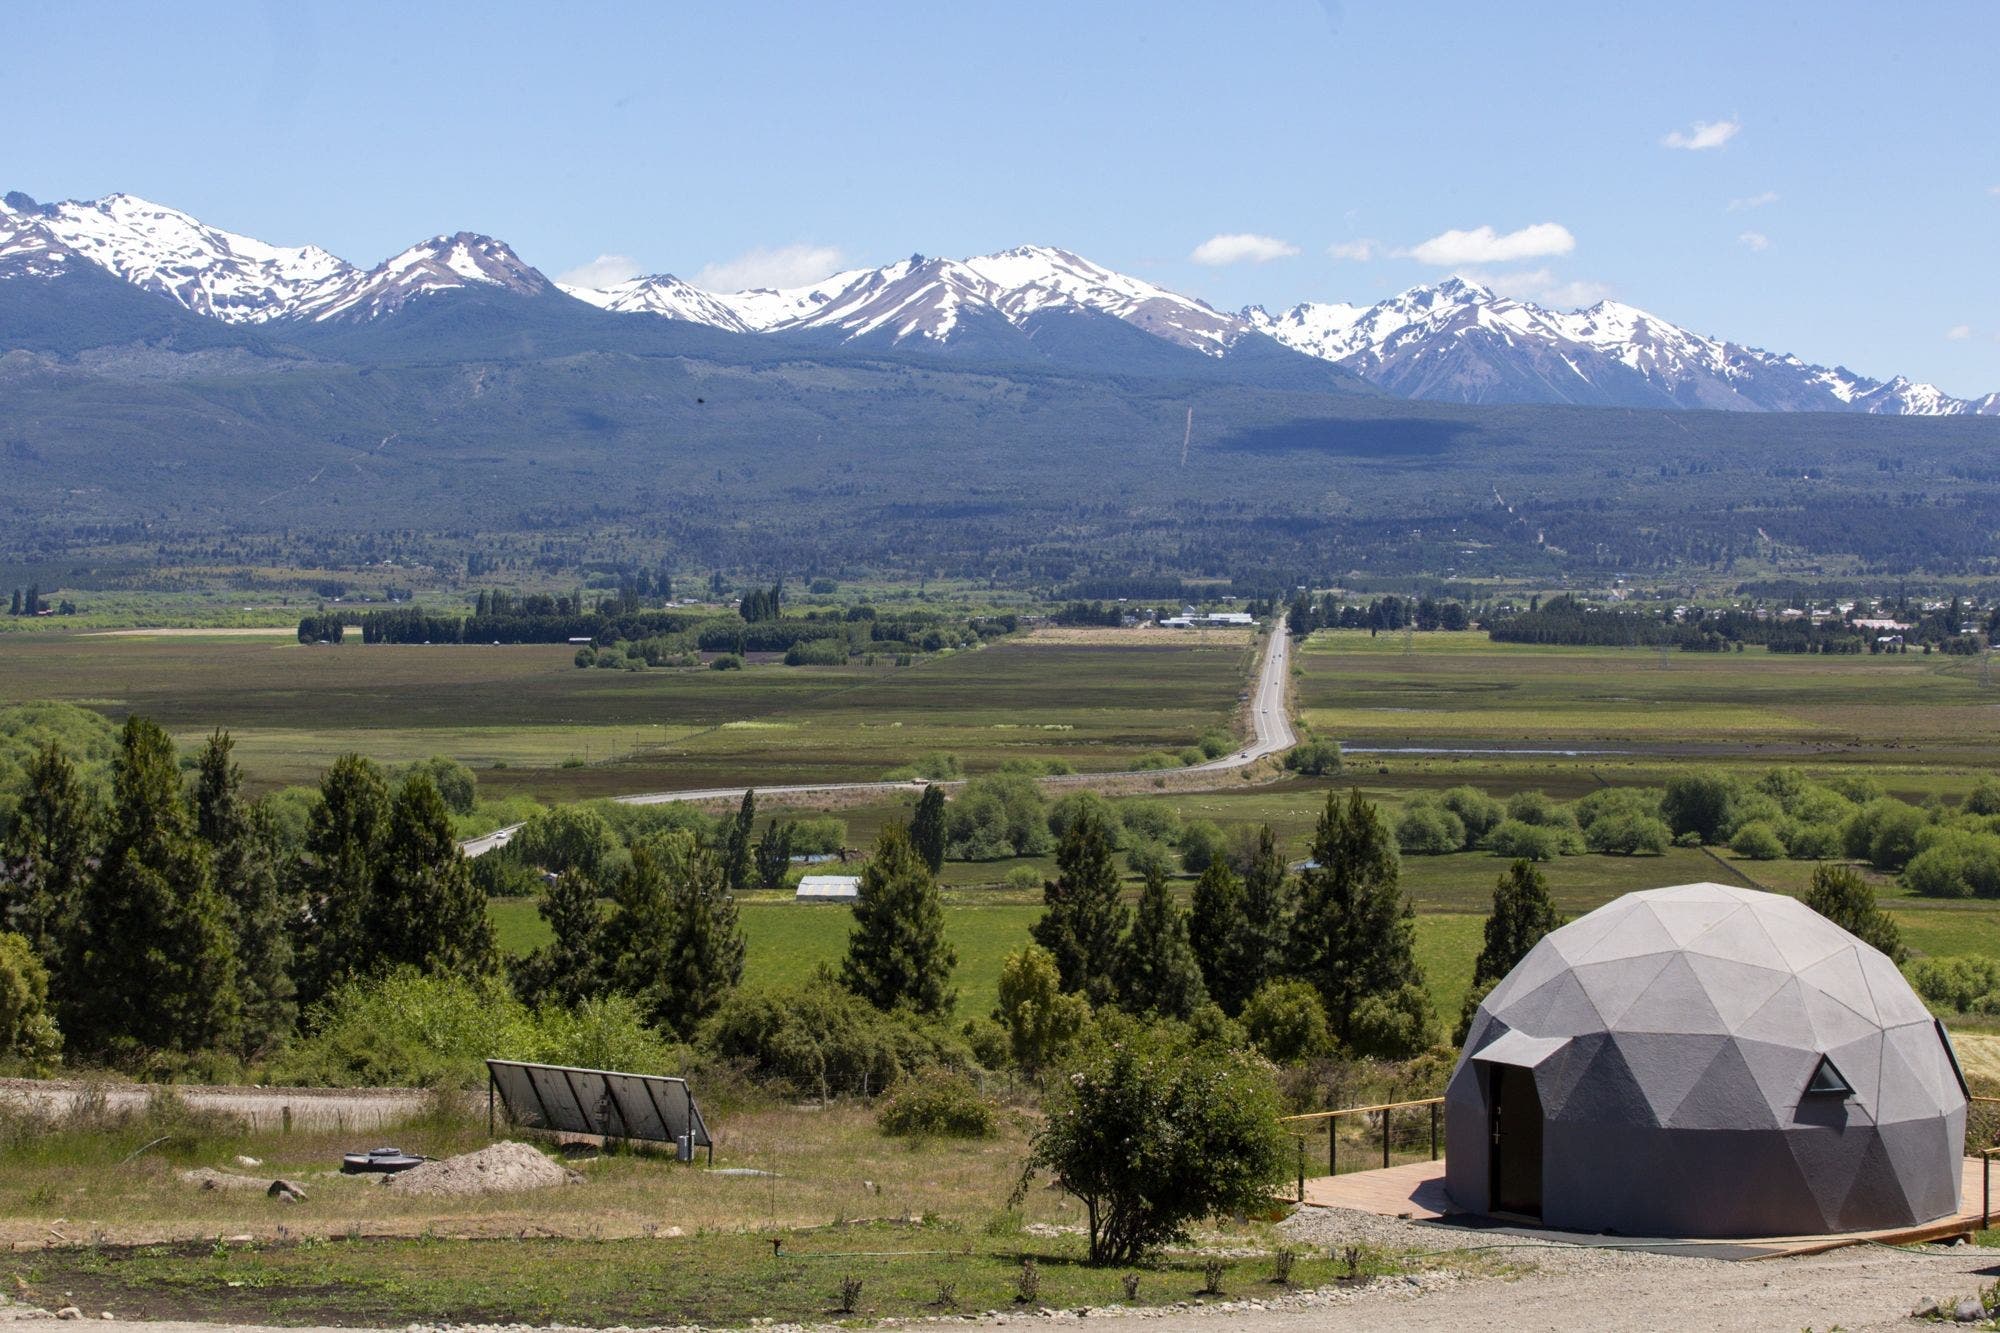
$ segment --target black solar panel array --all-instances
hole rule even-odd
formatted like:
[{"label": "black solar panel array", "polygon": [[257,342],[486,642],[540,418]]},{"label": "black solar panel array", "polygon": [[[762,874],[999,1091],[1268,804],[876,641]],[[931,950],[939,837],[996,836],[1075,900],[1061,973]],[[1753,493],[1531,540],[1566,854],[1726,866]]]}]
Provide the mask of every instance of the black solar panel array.
[{"label": "black solar panel array", "polygon": [[671,1143],[689,1150],[698,1146],[712,1150],[712,1141],[686,1080],[679,1078],[488,1059],[490,1084],[517,1125],[556,1132]]}]

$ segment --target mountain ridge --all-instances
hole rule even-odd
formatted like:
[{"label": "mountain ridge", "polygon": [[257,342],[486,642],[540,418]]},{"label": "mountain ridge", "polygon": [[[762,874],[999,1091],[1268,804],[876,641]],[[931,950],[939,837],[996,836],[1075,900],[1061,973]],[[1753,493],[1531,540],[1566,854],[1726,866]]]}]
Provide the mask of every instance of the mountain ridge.
[{"label": "mountain ridge", "polygon": [[1261,350],[1271,346],[1325,364],[1322,386],[1349,392],[1365,386],[1408,399],[1476,405],[1539,404],[1743,411],[1828,411],[1923,416],[2000,414],[2000,393],[1964,400],[1897,375],[1886,381],[1697,333],[1615,300],[1568,312],[1548,309],[1458,277],[1414,287],[1371,305],[1305,302],[1275,314],[1256,306],[1232,313],[1053,246],[1033,245],[957,260],[914,255],[883,267],[851,269],[799,287],[714,293],[664,272],[597,289],[555,283],[494,237],[467,231],[431,237],[366,270],[316,246],[278,246],[205,224],[187,213],[128,194],[43,205],[16,191],[0,200],[0,279],[55,280],[82,262],[203,318],[237,325],[366,324],[395,315],[418,298],[456,290],[575,302],[614,315],[668,319],[737,335],[778,335],[806,342],[1018,359],[1064,359],[1100,372],[1135,366],[1187,374],[1196,363],[1154,353],[1119,330],[1119,324],[1184,353],[1302,382],[1313,377]]}]

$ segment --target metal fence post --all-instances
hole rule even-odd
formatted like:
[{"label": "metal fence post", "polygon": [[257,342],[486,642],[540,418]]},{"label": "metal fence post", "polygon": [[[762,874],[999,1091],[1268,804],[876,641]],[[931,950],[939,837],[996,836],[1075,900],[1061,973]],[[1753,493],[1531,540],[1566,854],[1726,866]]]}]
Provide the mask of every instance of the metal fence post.
[{"label": "metal fence post", "polygon": [[1328,1176],[1337,1175],[1337,1132],[1338,1116],[1328,1116],[1326,1121],[1328,1136]]},{"label": "metal fence post", "polygon": [[1385,1107],[1382,1112],[1382,1168],[1387,1169],[1391,1163],[1391,1143],[1390,1134],[1392,1111],[1389,1107]]},{"label": "metal fence post", "polygon": [[1431,1136],[1430,1155],[1432,1162],[1439,1159],[1439,1105],[1436,1101],[1431,1103],[1430,1110],[1430,1132]]},{"label": "metal fence post", "polygon": [[1297,1145],[1297,1201],[1302,1204],[1305,1199],[1305,1150],[1303,1137],[1299,1137],[1296,1141]]},{"label": "metal fence post", "polygon": [[1982,1153],[1982,1211],[1981,1230],[1990,1229],[1990,1187],[1992,1156],[1990,1151]]}]

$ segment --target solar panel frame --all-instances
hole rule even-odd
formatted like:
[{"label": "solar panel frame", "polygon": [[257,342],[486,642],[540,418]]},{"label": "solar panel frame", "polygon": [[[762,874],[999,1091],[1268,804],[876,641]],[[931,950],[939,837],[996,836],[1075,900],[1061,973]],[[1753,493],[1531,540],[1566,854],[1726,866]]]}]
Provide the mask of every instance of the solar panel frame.
[{"label": "solar panel frame", "polygon": [[489,1059],[489,1120],[497,1097],[517,1125],[552,1132],[688,1145],[707,1149],[712,1161],[713,1141],[685,1078]]}]

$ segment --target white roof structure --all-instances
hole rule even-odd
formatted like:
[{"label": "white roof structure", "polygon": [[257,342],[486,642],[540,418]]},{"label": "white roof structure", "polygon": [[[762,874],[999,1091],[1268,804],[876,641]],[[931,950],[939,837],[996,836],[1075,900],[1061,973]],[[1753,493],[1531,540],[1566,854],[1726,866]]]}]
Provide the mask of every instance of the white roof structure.
[{"label": "white roof structure", "polygon": [[1459,1206],[1476,1213],[1536,1210],[1549,1226],[1636,1236],[1730,1237],[1814,1234],[1914,1225],[1958,1210],[1968,1096],[1949,1039],[1890,959],[1793,898],[1704,882],[1629,894],[1545,936],[1480,1004],[1446,1094],[1448,1189]]},{"label": "white roof structure", "polygon": [[799,880],[794,901],[809,902],[852,902],[859,897],[860,877],[843,875],[806,875]]}]

